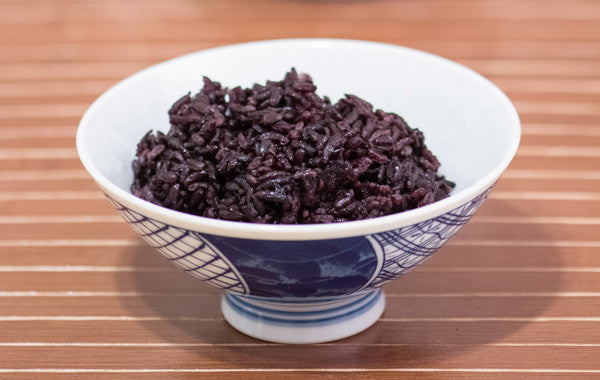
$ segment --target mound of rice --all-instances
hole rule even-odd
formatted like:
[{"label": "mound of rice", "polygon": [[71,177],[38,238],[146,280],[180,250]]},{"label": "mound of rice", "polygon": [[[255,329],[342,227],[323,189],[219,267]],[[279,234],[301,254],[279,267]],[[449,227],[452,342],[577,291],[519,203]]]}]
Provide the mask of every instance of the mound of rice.
[{"label": "mound of rice", "polygon": [[320,97],[310,76],[291,69],[281,81],[268,81],[265,85],[256,84],[249,88],[225,88],[205,77],[204,86],[197,95],[187,94],[173,104],[169,112],[171,128],[167,134],[148,132],[139,143],[133,166],[134,178],[131,190],[134,195],[156,204],[187,213],[226,220],[258,223],[291,224],[342,222],[382,216],[420,207],[447,197],[454,185],[436,172],[441,164],[424,144],[423,134],[417,129],[411,129],[399,115],[374,109],[371,104],[353,95],[347,95],[333,105],[328,97]]}]

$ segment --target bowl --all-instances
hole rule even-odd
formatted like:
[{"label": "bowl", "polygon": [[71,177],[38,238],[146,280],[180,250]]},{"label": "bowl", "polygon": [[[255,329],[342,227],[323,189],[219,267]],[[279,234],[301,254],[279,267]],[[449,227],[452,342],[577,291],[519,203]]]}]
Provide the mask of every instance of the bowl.
[{"label": "bowl", "polygon": [[[429,258],[467,222],[481,205],[514,156],[520,140],[520,122],[512,103],[497,87],[474,71],[441,57],[403,47],[364,41],[324,39],[292,39],[254,42],[200,51],[161,63],[135,74],[112,87],[92,104],[81,120],[77,133],[77,149],[82,163],[112,204],[138,234],[170,261],[192,275],[224,290],[221,305],[223,316],[233,327],[246,334],[263,340],[286,343],[312,343],[336,340],[358,333],[376,322],[386,306],[381,285],[406,273]],[[450,196],[440,201],[406,212],[358,221],[312,225],[268,225],[218,220],[181,213],[147,202],[132,195],[129,190],[132,180],[132,162],[138,142],[148,130],[169,131],[167,111],[175,101],[188,92],[196,93],[202,86],[202,77],[207,76],[227,86],[246,86],[280,78],[292,67],[312,76],[320,94],[335,100],[347,93],[352,93],[372,103],[377,108],[403,116],[410,126],[424,132],[426,143],[442,163],[440,172],[457,184]]]}]

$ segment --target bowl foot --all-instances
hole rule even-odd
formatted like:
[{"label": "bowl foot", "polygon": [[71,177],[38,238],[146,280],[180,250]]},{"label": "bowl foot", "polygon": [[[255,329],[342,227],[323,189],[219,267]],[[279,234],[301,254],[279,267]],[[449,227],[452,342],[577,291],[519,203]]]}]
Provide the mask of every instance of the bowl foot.
[{"label": "bowl foot", "polygon": [[307,299],[301,298],[271,298],[248,296],[227,293],[223,295],[221,303],[222,312],[225,318],[234,328],[247,335],[266,341],[281,343],[302,344],[326,342],[345,338],[363,331],[375,323],[381,315],[385,307],[385,298],[382,289],[377,289],[346,296]]}]

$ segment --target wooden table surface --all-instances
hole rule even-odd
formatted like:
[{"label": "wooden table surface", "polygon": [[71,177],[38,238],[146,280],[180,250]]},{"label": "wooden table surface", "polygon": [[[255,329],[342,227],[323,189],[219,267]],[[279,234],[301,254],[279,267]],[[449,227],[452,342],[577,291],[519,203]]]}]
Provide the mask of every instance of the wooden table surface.
[{"label": "wooden table surface", "polygon": [[[472,0],[305,1],[297,0],[124,0],[84,1],[0,0],[0,378],[246,378],[250,379],[351,377],[362,378],[600,378],[600,1]],[[220,292],[181,272],[145,246],[109,205],[81,166],[74,145],[75,129],[86,108],[106,89],[128,75],[157,62],[205,48],[247,41],[291,37],[336,37],[382,41],[424,50],[455,60],[478,71],[502,88],[515,104],[523,124],[521,149],[486,204],[456,238],[418,270],[385,286],[388,306],[380,322],[362,334],[330,344],[290,346],[265,343],[242,335],[229,326],[219,313]]]}]

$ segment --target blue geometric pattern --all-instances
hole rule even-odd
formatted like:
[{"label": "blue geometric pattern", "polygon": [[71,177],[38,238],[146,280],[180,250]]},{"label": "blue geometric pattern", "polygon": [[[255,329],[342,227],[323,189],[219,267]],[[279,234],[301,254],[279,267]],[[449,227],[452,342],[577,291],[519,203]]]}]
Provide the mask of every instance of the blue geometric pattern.
[{"label": "blue geometric pattern", "polygon": [[208,241],[198,233],[168,225],[146,217],[127,208],[109,197],[109,199],[113,205],[140,236],[153,247],[159,250],[167,259],[192,275],[213,285],[240,294],[249,294],[249,289],[242,277],[226,258]]},{"label": "blue geometric pattern", "polygon": [[436,218],[395,230],[375,234],[367,236],[382,263],[380,269],[367,286],[372,287],[378,287],[390,280],[407,272],[424,261],[432,255],[458,231],[462,226],[468,222],[488,196],[492,189],[491,187],[469,202],[451,211]]},{"label": "blue geometric pattern", "polygon": [[468,221],[490,193],[491,187],[471,201],[438,217],[398,229],[365,236],[325,240],[287,241],[252,240],[209,235],[172,226],[144,216],[109,198],[115,207],[145,241],[158,250],[169,260],[194,276],[233,293],[269,297],[322,297],[349,294],[362,290],[379,287],[390,280],[404,274],[430,257]]}]

